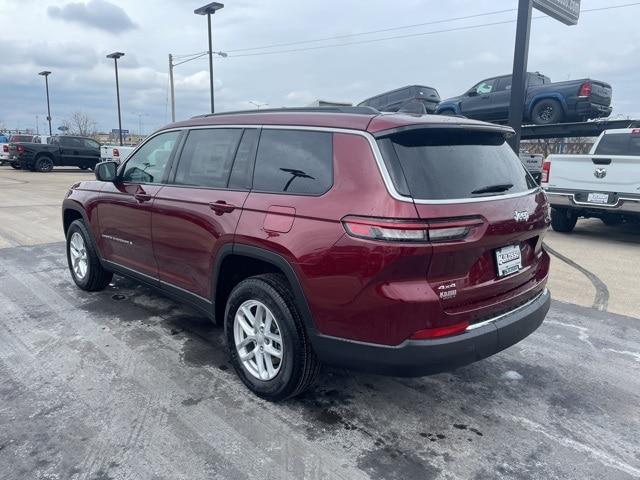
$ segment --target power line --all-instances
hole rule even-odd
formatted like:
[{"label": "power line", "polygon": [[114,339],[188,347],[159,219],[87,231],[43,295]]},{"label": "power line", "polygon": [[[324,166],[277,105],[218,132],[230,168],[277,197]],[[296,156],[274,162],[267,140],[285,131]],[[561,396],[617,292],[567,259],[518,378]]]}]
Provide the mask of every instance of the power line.
[{"label": "power line", "polygon": [[[451,32],[468,30],[492,26],[515,23],[516,19],[480,24],[423,32],[385,37],[380,38],[347,42],[309,47],[261,52],[236,55],[229,55],[230,58],[271,55],[284,53],[288,53],[317,50],[329,48],[380,42],[384,41],[416,37]],[[582,10],[582,13],[586,13],[600,11],[616,9],[640,5],[640,1],[631,3],[612,6],[595,8]],[[546,18],[551,18],[546,15],[532,17],[532,21]],[[269,47],[264,47],[253,47],[252,50]],[[227,50],[228,53],[240,50]],[[292,45],[299,42],[291,42]]]},{"label": "power line", "polygon": [[454,17],[415,24],[387,28],[362,32],[352,33],[307,40],[273,44],[256,47],[251,47],[229,50],[227,50],[228,53],[237,52],[257,50],[313,43],[319,42],[353,37],[406,29],[435,24],[448,23],[456,21],[511,12],[517,9],[506,9],[502,10],[494,11],[459,17]]}]

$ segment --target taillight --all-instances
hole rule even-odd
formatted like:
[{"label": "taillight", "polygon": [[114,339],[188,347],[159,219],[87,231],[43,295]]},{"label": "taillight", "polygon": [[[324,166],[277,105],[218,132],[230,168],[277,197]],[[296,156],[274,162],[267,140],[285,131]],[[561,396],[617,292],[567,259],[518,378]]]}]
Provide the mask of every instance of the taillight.
[{"label": "taillight", "polygon": [[9,148],[7,144],[4,144],[3,147],[3,152],[5,152],[5,153],[9,151]]},{"label": "taillight", "polygon": [[19,145],[16,147],[18,154],[23,154],[24,152],[24,146],[20,145]]},{"label": "taillight", "polygon": [[346,231],[350,236],[372,240],[396,242],[417,242],[421,243],[432,242],[444,242],[465,239],[473,227],[481,224],[482,220],[478,218],[468,218],[434,221],[386,219],[351,216],[346,216],[342,222]]},{"label": "taillight", "polygon": [[550,178],[550,174],[551,162],[550,160],[545,160],[543,163],[542,168],[541,183],[548,183]]},{"label": "taillight", "polygon": [[640,135],[640,128],[635,128],[631,130],[631,135]]},{"label": "taillight", "polygon": [[469,322],[465,321],[453,325],[424,329],[416,331],[410,338],[414,340],[421,340],[437,338],[443,337],[450,336],[462,333],[469,327]]},{"label": "taillight", "polygon": [[592,91],[592,83],[590,82],[586,82],[581,85],[580,90],[578,96],[581,97],[587,97],[591,95]]},{"label": "taillight", "polygon": [[120,156],[119,151],[117,148],[114,148],[113,151],[113,155],[114,157],[118,157]]}]

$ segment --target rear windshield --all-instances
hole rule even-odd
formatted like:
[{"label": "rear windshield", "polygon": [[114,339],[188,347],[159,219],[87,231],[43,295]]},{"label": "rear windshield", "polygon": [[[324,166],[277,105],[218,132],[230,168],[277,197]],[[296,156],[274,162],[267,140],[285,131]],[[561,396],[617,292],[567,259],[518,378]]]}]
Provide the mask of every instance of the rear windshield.
[{"label": "rear windshield", "polygon": [[614,134],[604,134],[595,151],[595,155],[617,155],[640,156],[640,134],[636,134],[632,135],[628,133],[618,133]]},{"label": "rear windshield", "polygon": [[31,142],[33,138],[32,136],[28,135],[13,135],[11,138],[11,142]]},{"label": "rear windshield", "polygon": [[384,159],[396,188],[400,193],[417,199],[434,200],[443,200],[467,198],[480,198],[484,196],[519,193],[532,189],[537,185],[507,143],[502,133],[465,131],[461,130],[425,129],[404,132],[379,140]]}]

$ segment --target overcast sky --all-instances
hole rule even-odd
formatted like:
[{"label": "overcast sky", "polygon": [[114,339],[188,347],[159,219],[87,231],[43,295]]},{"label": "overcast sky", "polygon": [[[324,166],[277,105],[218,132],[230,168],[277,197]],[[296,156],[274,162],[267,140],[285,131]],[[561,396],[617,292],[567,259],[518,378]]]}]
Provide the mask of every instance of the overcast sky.
[{"label": "overcast sky", "polygon": [[[229,52],[228,58],[214,58],[217,111],[251,108],[250,100],[275,106],[302,106],[316,99],[357,102],[380,92],[409,84],[421,84],[436,87],[443,99],[461,93],[483,78],[511,72],[515,31],[515,11],[449,22],[425,24],[458,17],[516,8],[517,0],[406,0],[395,2],[376,0],[329,0],[319,1],[285,0],[227,0],[225,8],[214,15],[214,50]],[[36,74],[44,68],[53,72],[49,79],[54,129],[75,110],[85,112],[96,121],[100,130],[117,129],[117,121],[113,62],[104,56],[113,51],[126,52],[119,63],[123,127],[137,133],[140,122],[146,134],[170,121],[168,90],[168,53],[187,54],[207,50],[206,19],[192,12],[206,1],[132,0],[0,0],[0,124],[7,128],[35,128],[38,114],[41,132],[45,128],[46,106],[44,80]],[[640,5],[623,8],[583,13],[578,26],[569,27],[548,18],[533,20],[528,70],[543,72],[555,81],[588,77],[608,81],[614,89],[613,116],[640,118]],[[175,68],[177,120],[209,111],[208,62],[205,56]],[[632,0],[582,0],[582,10],[629,4]],[[274,54],[264,53],[400,36],[404,38]],[[311,40],[341,35],[339,39],[258,50],[240,49]],[[345,35],[416,24],[423,25],[358,36]],[[472,25],[507,22],[495,25],[464,29]],[[425,34],[450,29],[457,31]]]}]

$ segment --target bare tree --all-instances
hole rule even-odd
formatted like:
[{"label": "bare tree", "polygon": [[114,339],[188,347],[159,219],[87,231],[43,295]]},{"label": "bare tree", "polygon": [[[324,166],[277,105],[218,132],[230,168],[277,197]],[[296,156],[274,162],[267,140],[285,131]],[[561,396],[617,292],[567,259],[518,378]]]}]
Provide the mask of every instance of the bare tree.
[{"label": "bare tree", "polygon": [[75,135],[90,136],[94,136],[96,133],[96,122],[85,113],[83,112],[77,111],[72,113],[71,118],[62,122],[63,125],[66,129],[67,133]]}]

